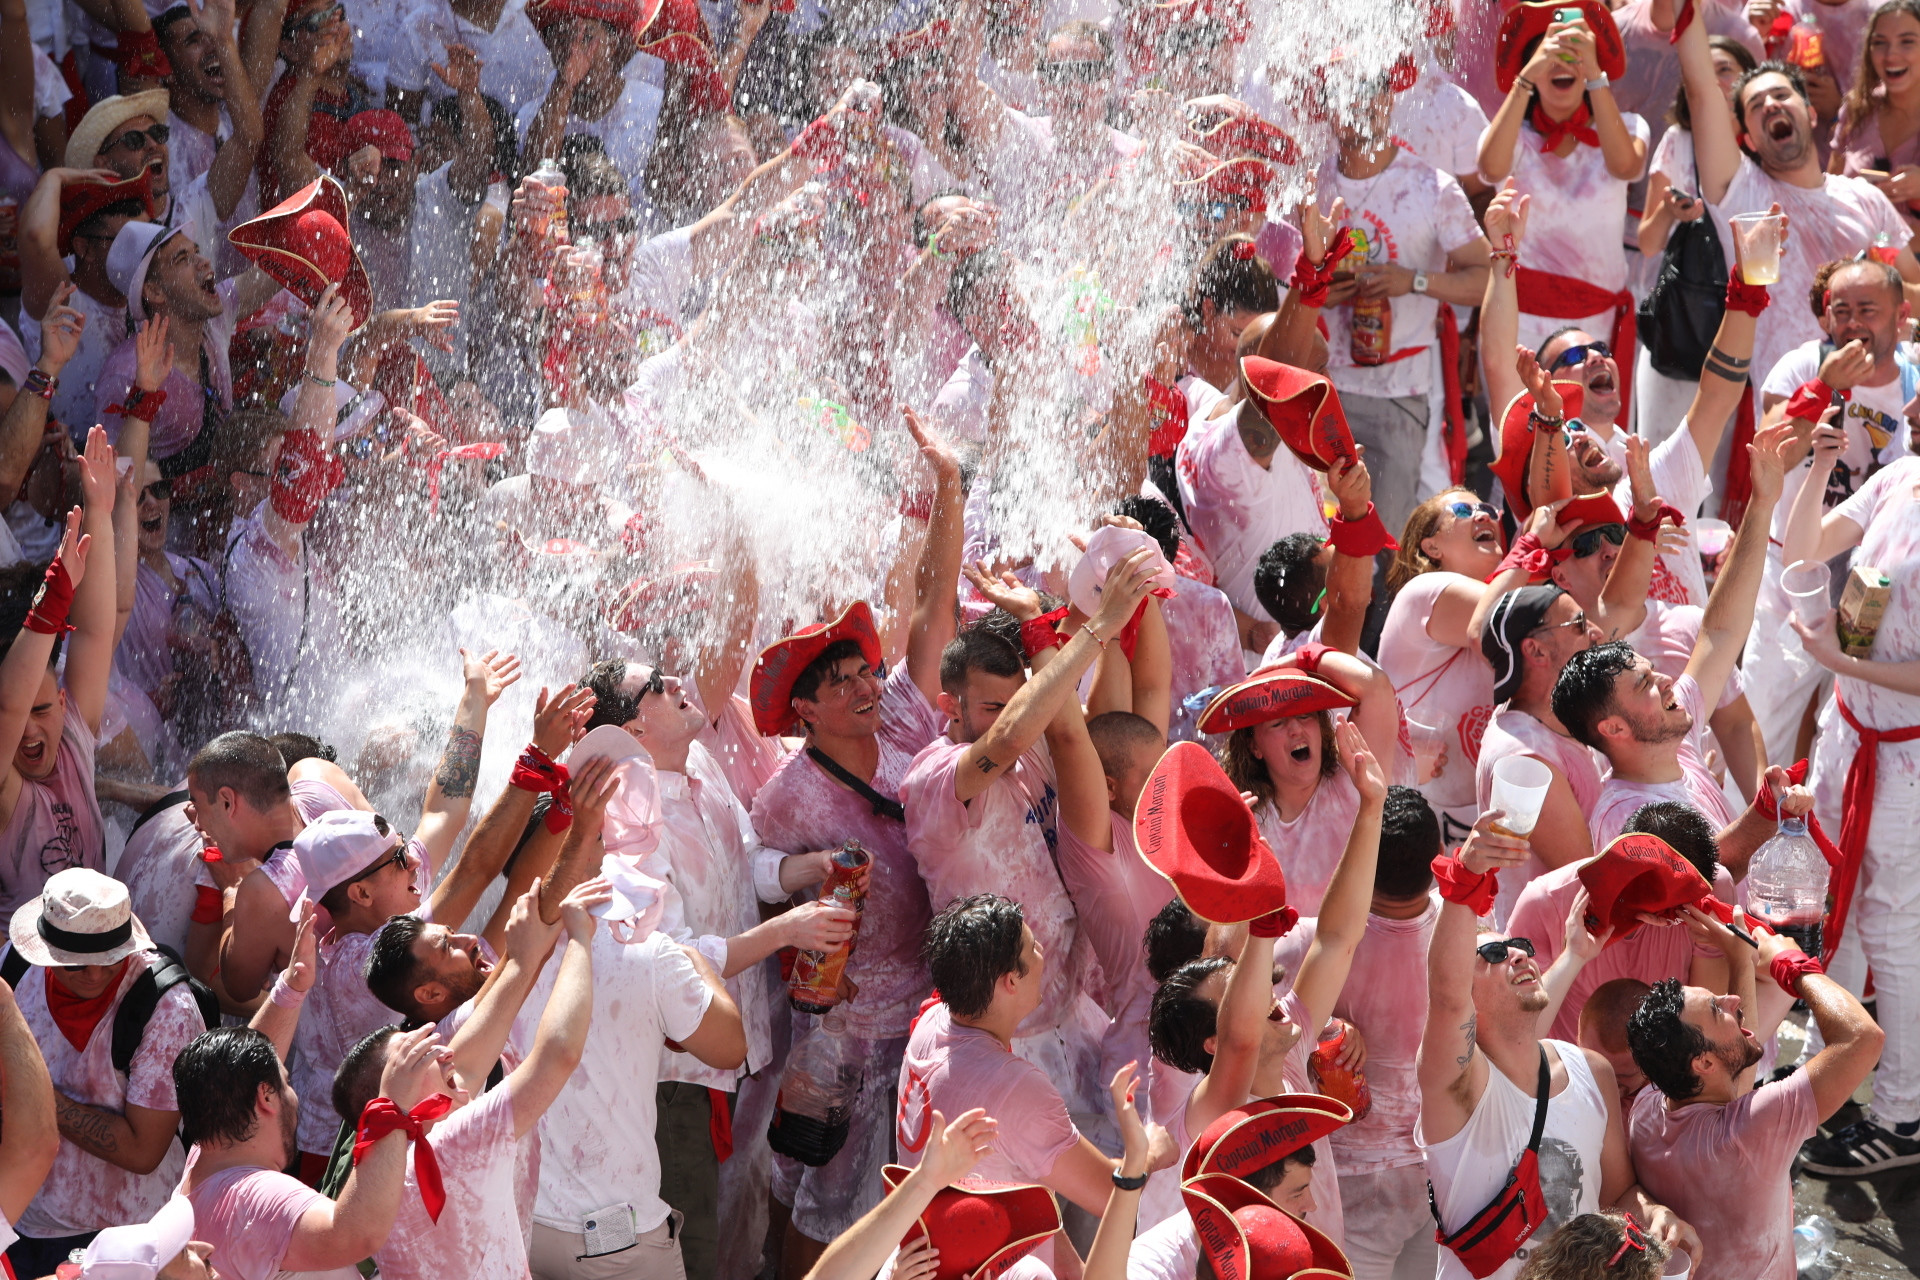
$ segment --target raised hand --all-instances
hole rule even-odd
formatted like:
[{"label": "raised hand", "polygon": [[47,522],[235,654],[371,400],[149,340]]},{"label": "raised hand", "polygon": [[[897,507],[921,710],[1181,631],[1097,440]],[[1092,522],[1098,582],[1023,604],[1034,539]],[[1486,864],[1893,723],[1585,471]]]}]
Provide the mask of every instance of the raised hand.
[{"label": "raised hand", "polygon": [[445,63],[430,63],[435,75],[457,94],[476,93],[479,89],[481,72],[484,66],[473,49],[465,44],[449,43],[446,47],[447,59]]},{"label": "raised hand", "polygon": [[1388,785],[1384,771],[1367,746],[1364,736],[1355,722],[1349,719],[1335,730],[1335,747],[1341,765],[1348,775],[1364,802],[1371,804],[1383,804],[1386,797]]},{"label": "raised hand", "polygon": [[975,1108],[962,1114],[949,1124],[937,1109],[932,1114],[929,1140],[923,1152],[919,1169],[943,1187],[964,1178],[993,1147],[998,1127],[997,1121],[987,1116],[983,1108]]},{"label": "raised hand", "polygon": [[1331,207],[1323,213],[1314,200],[1300,206],[1298,216],[1303,239],[1303,250],[1309,262],[1317,267],[1324,261],[1328,248],[1346,220],[1347,211],[1343,197],[1336,197]]},{"label": "raised hand", "polygon": [[539,886],[535,885],[523,893],[512,906],[503,936],[503,953],[529,969],[537,969],[545,962],[560,929],[560,921],[550,925],[542,920],[539,908]]},{"label": "raised hand", "polygon": [[335,364],[340,348],[354,328],[352,309],[342,295],[339,284],[329,284],[310,313],[308,361],[310,367],[317,366],[324,377]]},{"label": "raised hand", "polygon": [[1110,1083],[1109,1092],[1123,1145],[1122,1176],[1137,1176],[1147,1171],[1149,1154],[1150,1137],[1136,1107],[1134,1097],[1139,1081],[1138,1062],[1132,1060],[1118,1068]]},{"label": "raised hand", "polygon": [[488,707],[495,703],[507,687],[517,682],[521,675],[521,664],[517,656],[492,650],[477,656],[462,648],[460,652],[463,664],[463,679],[467,688],[483,697]]},{"label": "raised hand", "polygon": [[575,813],[575,825],[585,833],[598,830],[603,823],[606,809],[622,785],[615,762],[606,757],[594,757],[571,774],[570,787]]},{"label": "raised hand", "polygon": [[1160,558],[1160,550],[1156,547],[1143,547],[1112,566],[1104,583],[1100,607],[1089,623],[1095,633],[1109,641],[1130,620],[1141,601],[1146,597],[1157,569],[1154,562]]},{"label": "raised hand", "polygon": [[612,901],[614,888],[604,877],[597,877],[586,881],[575,887],[560,904],[560,919],[572,940],[590,942],[594,934],[597,922],[593,911]]},{"label": "raised hand", "polygon": [[1753,501],[1771,503],[1777,501],[1782,491],[1785,472],[1792,463],[1788,460],[1799,450],[1794,425],[1789,420],[1757,432],[1754,439],[1748,446]]},{"label": "raised hand", "polygon": [[1365,446],[1360,444],[1356,449],[1356,457],[1350,461],[1337,459],[1326,474],[1327,487],[1338,503],[1342,518],[1350,521],[1364,518],[1371,503],[1371,477],[1364,460]]},{"label": "raised hand", "polygon": [[933,471],[937,483],[956,483],[961,478],[961,465],[946,439],[934,428],[930,426],[909,406],[903,403],[900,408],[909,433],[919,450],[922,457]]},{"label": "raised hand", "polygon": [[1588,931],[1585,921],[1590,899],[1588,892],[1583,885],[1570,906],[1565,925],[1564,950],[1570,953],[1583,965],[1597,957],[1611,939],[1614,929],[1610,924],[1597,935]]},{"label": "raised hand", "polygon": [[1504,242],[1509,236],[1516,247],[1525,238],[1531,195],[1517,192],[1513,179],[1506,178],[1486,209],[1483,222],[1486,232],[1495,249],[1506,247]]},{"label": "raised hand", "polygon": [[1550,549],[1558,548],[1585,524],[1582,520],[1563,525],[1558,518],[1563,509],[1574,500],[1572,495],[1534,508],[1528,519],[1527,530],[1540,540],[1543,547]]},{"label": "raised hand", "polygon": [[1564,406],[1561,396],[1553,384],[1551,374],[1540,366],[1534,352],[1525,346],[1517,346],[1515,357],[1516,372],[1534,400],[1535,410],[1542,417],[1551,419],[1564,417]]},{"label": "raised hand", "polygon": [[453,348],[453,339],[450,329],[459,322],[459,303],[452,300],[438,300],[410,310],[407,314],[406,327],[411,336],[421,337],[442,351],[451,352]]},{"label": "raised hand", "polygon": [[1458,855],[1461,862],[1470,872],[1480,874],[1520,865],[1531,853],[1530,844],[1525,838],[1498,833],[1492,830],[1494,823],[1506,816],[1504,811],[1495,809],[1481,814],[1462,846]]},{"label": "raised hand", "polygon": [[316,907],[310,899],[302,898],[290,960],[285,972],[285,981],[288,988],[296,992],[308,992],[317,978],[317,939],[315,927]]},{"label": "raised hand", "polygon": [[1019,581],[1012,572],[1001,572],[996,576],[984,561],[969,565],[962,563],[962,575],[992,604],[1023,622],[1038,618],[1045,611],[1039,594]]},{"label": "raised hand", "polygon": [[135,386],[144,391],[157,391],[161,389],[173,365],[173,350],[170,338],[170,317],[163,315],[145,323],[138,331],[135,338],[136,365]]},{"label": "raised hand", "polygon": [[422,1100],[436,1093],[452,1091],[448,1081],[448,1050],[438,1043],[433,1022],[414,1030],[397,1033],[389,1039],[387,1057],[381,1076],[381,1093],[403,1111],[409,1111]]},{"label": "raised hand", "polygon": [[68,304],[76,288],[70,281],[57,287],[48,310],[41,322],[42,348],[39,366],[50,377],[57,377],[74,356],[85,329],[86,319],[84,314]]},{"label": "raised hand", "polygon": [[1865,340],[1855,339],[1832,351],[1822,362],[1819,369],[1819,379],[1835,390],[1848,390],[1860,384],[1873,373],[1875,358]]},{"label": "raised hand", "polygon": [[537,695],[532,743],[550,758],[557,759],[584,732],[586,723],[591,717],[597,699],[592,689],[585,686],[566,685],[552,695],[544,686]]},{"label": "raised hand", "polygon": [[86,509],[111,511],[114,502],[117,474],[115,453],[104,428],[96,423],[89,431],[85,450],[80,462],[82,490]]}]

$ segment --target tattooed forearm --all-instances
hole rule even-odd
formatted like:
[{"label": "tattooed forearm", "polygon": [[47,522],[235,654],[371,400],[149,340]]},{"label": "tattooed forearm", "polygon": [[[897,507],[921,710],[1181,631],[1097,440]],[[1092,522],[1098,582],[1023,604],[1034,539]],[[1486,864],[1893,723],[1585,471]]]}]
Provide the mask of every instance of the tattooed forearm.
[{"label": "tattooed forearm", "polygon": [[1706,371],[1729,382],[1745,382],[1750,374],[1750,360],[1731,356],[1715,346],[1710,348],[1704,366]]},{"label": "tattooed forearm", "polygon": [[447,746],[437,769],[435,780],[444,795],[451,799],[470,798],[474,793],[483,737],[472,729],[456,725],[450,732]]},{"label": "tattooed forearm", "polygon": [[125,1123],[123,1118],[77,1102],[56,1090],[57,1123],[60,1136],[89,1153],[111,1161],[120,1151],[119,1130]]},{"label": "tattooed forearm", "polygon": [[1471,1014],[1460,1028],[1464,1037],[1464,1053],[1456,1058],[1456,1065],[1463,1069],[1470,1063],[1476,1046],[1477,1014]]}]

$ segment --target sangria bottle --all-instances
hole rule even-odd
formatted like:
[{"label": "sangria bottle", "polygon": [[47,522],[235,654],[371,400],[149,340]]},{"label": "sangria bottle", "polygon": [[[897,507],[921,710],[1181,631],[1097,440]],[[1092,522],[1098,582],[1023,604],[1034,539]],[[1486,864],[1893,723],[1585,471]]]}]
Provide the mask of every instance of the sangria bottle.
[{"label": "sangria bottle", "polygon": [[822,886],[820,897],[857,912],[854,924],[855,935],[831,951],[800,950],[797,954],[790,978],[790,1005],[799,1012],[825,1014],[841,1002],[840,982],[857,937],[859,913],[863,913],[866,894],[858,874],[870,865],[871,859],[857,840],[849,839],[832,857],[832,868]]}]

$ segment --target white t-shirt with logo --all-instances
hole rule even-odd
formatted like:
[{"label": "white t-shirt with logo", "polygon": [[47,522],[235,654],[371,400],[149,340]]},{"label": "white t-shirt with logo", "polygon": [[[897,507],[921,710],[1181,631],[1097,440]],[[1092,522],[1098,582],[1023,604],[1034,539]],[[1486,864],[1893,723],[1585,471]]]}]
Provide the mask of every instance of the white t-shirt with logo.
[{"label": "white t-shirt with logo", "polygon": [[[1858,385],[1850,389],[1849,401],[1834,424],[1844,426],[1848,439],[1827,480],[1822,510],[1829,510],[1859,490],[1868,478],[1884,466],[1908,454],[1908,435],[1904,414],[1903,378],[1898,376],[1881,386]],[[1823,358],[1822,343],[1816,340],[1799,345],[1775,363],[1762,385],[1762,396],[1791,397],[1799,386],[1817,376]],[[1811,456],[1786,477],[1780,501],[1775,509],[1771,537],[1781,542],[1794,497],[1813,470]]]}]

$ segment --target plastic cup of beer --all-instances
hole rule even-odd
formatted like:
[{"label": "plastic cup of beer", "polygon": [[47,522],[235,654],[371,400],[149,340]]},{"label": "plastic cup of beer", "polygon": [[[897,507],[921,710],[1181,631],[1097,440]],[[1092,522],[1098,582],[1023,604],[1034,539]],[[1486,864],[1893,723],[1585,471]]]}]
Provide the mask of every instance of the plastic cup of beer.
[{"label": "plastic cup of beer", "polygon": [[1794,616],[1802,625],[1812,627],[1824,618],[1830,608],[1830,569],[1826,563],[1814,561],[1797,561],[1782,570],[1781,585],[1790,602]]},{"label": "plastic cup of beer", "polygon": [[1415,785],[1423,785],[1433,779],[1440,770],[1441,757],[1445,746],[1445,734],[1442,726],[1427,723],[1409,712],[1406,719],[1409,739],[1415,764]]},{"label": "plastic cup of beer", "polygon": [[1493,824],[1492,829],[1496,833],[1523,838],[1529,836],[1538,820],[1552,776],[1551,771],[1544,763],[1527,756],[1509,756],[1495,763],[1489,805],[1491,809],[1503,811],[1504,816]]},{"label": "plastic cup of beer", "polygon": [[1784,215],[1768,213],[1752,213],[1732,216],[1729,220],[1741,277],[1751,285],[1772,285],[1779,281],[1779,264],[1785,219]]}]

